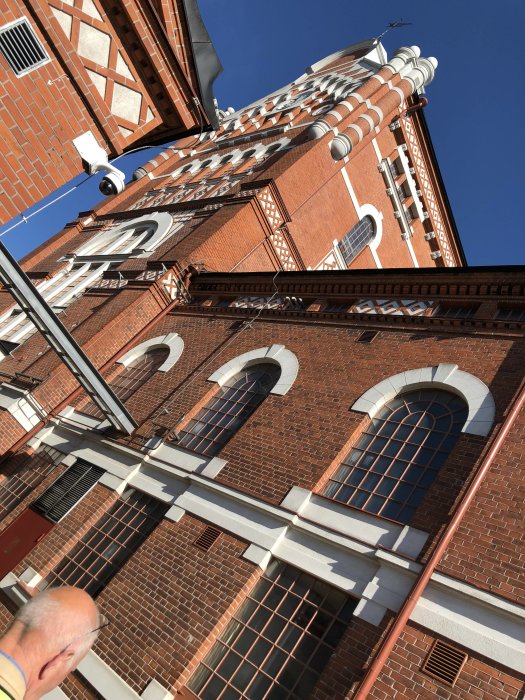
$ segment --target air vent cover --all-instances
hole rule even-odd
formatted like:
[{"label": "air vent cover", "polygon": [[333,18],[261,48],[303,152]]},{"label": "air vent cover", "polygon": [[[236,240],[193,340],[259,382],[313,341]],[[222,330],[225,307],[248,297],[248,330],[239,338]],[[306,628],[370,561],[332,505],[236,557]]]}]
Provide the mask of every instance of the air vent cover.
[{"label": "air vent cover", "polygon": [[463,667],[467,660],[467,654],[437,639],[433,645],[428,656],[423,665],[421,670],[427,674],[452,686],[454,685]]},{"label": "air vent cover", "polygon": [[196,546],[204,550],[208,551],[213,545],[217,540],[221,533],[221,531],[216,528],[209,526],[207,526],[201,535],[197,539],[194,543]]},{"label": "air vent cover", "polygon": [[33,503],[31,507],[52,522],[56,523],[64,517],[89,491],[103,474],[104,470],[83,460],[78,460],[75,464],[63,474]]},{"label": "air vent cover", "polygon": [[28,21],[24,17],[21,20],[0,29],[0,51],[4,56],[6,60],[17,76],[20,76],[50,60],[48,56]]}]

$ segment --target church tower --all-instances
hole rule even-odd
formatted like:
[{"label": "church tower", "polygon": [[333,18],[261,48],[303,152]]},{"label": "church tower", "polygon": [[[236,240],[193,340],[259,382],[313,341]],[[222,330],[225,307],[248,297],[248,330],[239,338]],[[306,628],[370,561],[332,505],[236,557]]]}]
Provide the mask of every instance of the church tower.
[{"label": "church tower", "polygon": [[467,268],[425,121],[426,92],[438,64],[415,47],[400,47],[389,60],[375,39],[357,44],[312,65],[297,80],[239,111],[222,111],[217,129],[184,138],[138,169],[123,192],[87,212],[25,258],[22,268],[40,293],[40,305],[78,342],[77,356],[89,358],[106,388],[134,422],[121,428],[55,350],[53,338],[32,307],[13,304],[12,287],[0,291],[0,623],[6,624],[19,603],[46,587],[70,583],[89,591],[111,621],[78,669],[53,695],[53,700],[303,700],[490,697],[517,700],[525,689],[523,627],[525,591],[516,495],[523,482],[516,462],[524,439],[522,371],[525,289],[523,268]]}]

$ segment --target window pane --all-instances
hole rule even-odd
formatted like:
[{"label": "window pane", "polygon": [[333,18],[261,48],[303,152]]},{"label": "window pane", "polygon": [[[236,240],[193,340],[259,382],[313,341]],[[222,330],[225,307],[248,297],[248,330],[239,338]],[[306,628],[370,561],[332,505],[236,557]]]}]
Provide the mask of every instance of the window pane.
[{"label": "window pane", "polygon": [[323,494],[341,502],[406,523],[413,516],[415,509],[424,499],[425,491],[435,478],[437,471],[444,463],[459,435],[468,413],[466,403],[457,396],[443,390],[425,389],[400,395],[383,406],[357,442],[358,450],[352,449],[326,485]]},{"label": "window pane", "polygon": [[218,392],[208,403],[206,407],[199,413],[198,420],[190,421],[186,429],[181,431],[179,445],[206,455],[215,455],[244,423],[261,403],[279,379],[280,373],[280,366],[269,363],[260,363],[243,370],[232,377]]},{"label": "window pane", "polygon": [[[280,564],[273,566],[273,561],[253,591],[252,597],[260,599],[268,592],[267,599],[276,602],[276,609],[296,607],[300,599],[291,593],[291,587],[303,598],[293,617],[280,617],[276,612],[268,610],[260,602],[253,618],[270,615],[264,634],[269,639],[265,639],[243,626],[238,634],[224,633],[222,641],[216,643],[187,686],[200,698],[232,698],[241,697],[252,700],[266,700],[271,697],[283,700],[287,698],[302,699],[308,697],[320,674],[351,619],[357,601],[304,573],[299,572],[291,566]],[[238,619],[249,617],[241,610]],[[308,626],[315,634],[305,631]]]}]

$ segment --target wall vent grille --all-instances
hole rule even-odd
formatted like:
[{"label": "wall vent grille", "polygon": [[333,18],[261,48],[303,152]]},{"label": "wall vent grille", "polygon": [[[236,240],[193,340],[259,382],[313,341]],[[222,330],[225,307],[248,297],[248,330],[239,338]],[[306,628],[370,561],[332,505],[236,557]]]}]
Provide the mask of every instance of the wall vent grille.
[{"label": "wall vent grille", "polygon": [[42,45],[28,21],[24,17],[14,23],[0,29],[0,51],[18,77],[50,60]]},{"label": "wall vent grille", "polygon": [[104,470],[83,460],[78,459],[75,464],[60,476],[31,506],[35,510],[49,520],[55,523],[59,522],[88,492],[97,482],[104,473]]},{"label": "wall vent grille", "polygon": [[433,645],[423,665],[421,670],[425,673],[452,686],[454,685],[467,660],[467,654],[437,639]]},{"label": "wall vent grille", "polygon": [[201,535],[195,540],[194,545],[206,551],[208,551],[218,539],[221,533],[221,531],[211,526],[207,526]]}]

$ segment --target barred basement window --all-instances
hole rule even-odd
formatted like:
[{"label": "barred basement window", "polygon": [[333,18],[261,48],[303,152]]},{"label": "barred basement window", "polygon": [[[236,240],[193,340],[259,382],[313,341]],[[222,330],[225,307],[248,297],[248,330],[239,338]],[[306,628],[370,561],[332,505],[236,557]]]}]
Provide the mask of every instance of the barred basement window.
[{"label": "barred basement window", "polygon": [[337,501],[404,523],[409,523],[455,443],[467,418],[468,408],[464,400],[454,394],[441,390],[424,389],[401,394],[385,404],[372,420],[354,447],[330,479],[324,490],[324,495]]},{"label": "barred basement window", "polygon": [[448,684],[454,686],[468,658],[467,654],[440,640],[435,641],[421,669],[425,673],[430,676]]},{"label": "barred basement window", "polygon": [[88,493],[104,473],[103,469],[79,459],[76,463],[63,474],[35,501],[31,504],[31,508],[35,510],[52,522],[57,523]]},{"label": "barred basement window", "polygon": [[0,51],[10,66],[17,76],[22,76],[50,60],[50,59],[27,19],[23,18],[0,29]]},{"label": "barred basement window", "polygon": [[36,454],[27,455],[22,462],[16,461],[16,454],[11,460],[14,466],[8,465],[1,470],[6,475],[6,479],[0,483],[0,519],[10,512],[26,498],[53,470],[63,455],[56,451],[48,448],[40,451]]},{"label": "barred basement window", "polygon": [[97,595],[133,554],[154,529],[166,513],[168,506],[146,495],[130,490],[99,521],[62,561],[48,579],[49,586],[69,585],[81,587],[93,596]]},{"label": "barred basement window", "polygon": [[373,239],[375,235],[375,225],[372,217],[367,215],[356,224],[344,237],[339,243],[338,246],[347,266]]},{"label": "barred basement window", "polygon": [[352,619],[357,602],[342,592],[288,565],[274,560],[190,680],[188,688],[202,700],[220,700],[241,699],[260,700],[272,698],[276,700],[304,700],[309,697],[314,686]]},{"label": "barred basement window", "polygon": [[181,436],[178,445],[205,455],[215,455],[228,441],[263,401],[278,381],[281,371],[279,366],[271,363],[260,363],[246,368],[229,379],[210,400],[204,408],[200,410],[196,417],[189,422],[187,429],[180,432]]}]

